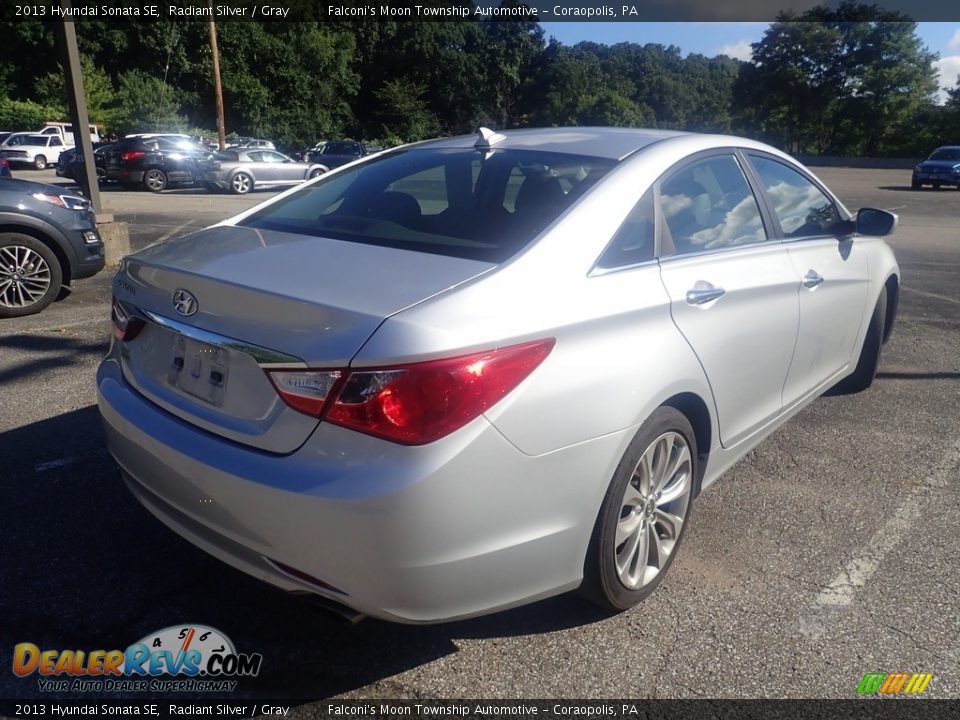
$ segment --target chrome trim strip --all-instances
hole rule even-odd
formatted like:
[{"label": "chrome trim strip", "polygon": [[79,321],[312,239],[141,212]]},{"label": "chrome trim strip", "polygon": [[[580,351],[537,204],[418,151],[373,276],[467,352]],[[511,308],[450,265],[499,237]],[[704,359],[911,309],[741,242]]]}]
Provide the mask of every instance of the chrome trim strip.
[{"label": "chrome trim strip", "polygon": [[132,313],[173,332],[207,344],[226,349],[245,353],[253,357],[260,366],[265,368],[278,367],[290,367],[307,368],[307,364],[300,358],[198,328],[137,308]]}]

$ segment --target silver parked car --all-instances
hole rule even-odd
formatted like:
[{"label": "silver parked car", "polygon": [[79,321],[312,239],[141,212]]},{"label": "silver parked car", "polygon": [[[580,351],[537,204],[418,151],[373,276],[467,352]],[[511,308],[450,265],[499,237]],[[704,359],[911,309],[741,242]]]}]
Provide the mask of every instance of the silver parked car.
[{"label": "silver parked car", "polygon": [[205,187],[212,192],[226,190],[236,194],[245,194],[256,188],[266,188],[289,187],[303,182],[325,172],[325,168],[317,164],[298,162],[274,150],[233,148],[215,153],[213,157],[198,162],[202,181]]},{"label": "silver parked car", "polygon": [[655,589],[674,560],[697,495],[759,442],[827,389],[862,390],[871,384],[898,305],[899,269],[883,237],[894,229],[896,216],[869,208],[852,215],[815,176],[786,155],[766,145],[740,138],[632,129],[556,128],[443,139],[394,149],[337,170],[200,233],[147,249],[126,259],[114,281],[113,346],[98,370],[99,402],[109,446],[131,491],[158,519],[208,552],[283,589],[312,594],[353,612],[406,622],[431,622],[481,614],[579,588],[609,608],[628,609]]}]

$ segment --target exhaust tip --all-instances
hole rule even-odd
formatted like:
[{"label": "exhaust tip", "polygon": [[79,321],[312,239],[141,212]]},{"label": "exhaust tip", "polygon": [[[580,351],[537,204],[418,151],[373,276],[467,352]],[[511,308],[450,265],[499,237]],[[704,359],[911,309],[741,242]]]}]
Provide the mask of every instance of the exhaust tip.
[{"label": "exhaust tip", "polygon": [[292,594],[310,606],[321,611],[332,614],[348,622],[352,625],[356,625],[367,617],[367,616],[354,609],[328,598],[309,592],[294,591]]}]

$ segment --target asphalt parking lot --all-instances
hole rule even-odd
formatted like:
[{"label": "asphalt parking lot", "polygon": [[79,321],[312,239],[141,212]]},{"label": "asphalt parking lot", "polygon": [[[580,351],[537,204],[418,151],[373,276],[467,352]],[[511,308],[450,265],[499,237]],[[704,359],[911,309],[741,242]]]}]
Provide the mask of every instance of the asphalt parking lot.
[{"label": "asphalt parking lot", "polygon": [[[439,626],[409,627],[368,620],[354,626],[316,610],[205,555],[161,525],[128,494],[104,449],[92,378],[107,344],[110,273],[77,283],[72,296],[37,316],[0,322],[0,490],[3,536],[0,594],[0,668],[10,668],[13,644],[28,641],[46,648],[122,648],[151,632],[179,623],[202,623],[224,631],[242,652],[262,652],[265,661],[259,677],[241,682],[240,694],[291,698],[308,713],[311,701],[332,696],[389,698],[852,697],[865,672],[933,672],[926,696],[960,699],[960,190],[910,191],[910,171],[823,169],[818,172],[852,210],[865,205],[896,210],[901,224],[891,241],[901,266],[903,283],[898,321],[873,388],[859,395],[822,397],[766,441],[699,498],[681,554],[665,582],[647,602],[629,612],[609,617],[571,594],[485,618]],[[187,189],[162,194],[109,190],[103,196],[119,220],[127,220],[135,248],[216,222],[270,195],[235,197]],[[0,698],[38,697],[36,679],[21,680],[5,669],[0,672]],[[19,172],[26,179],[52,178],[54,174]]]}]

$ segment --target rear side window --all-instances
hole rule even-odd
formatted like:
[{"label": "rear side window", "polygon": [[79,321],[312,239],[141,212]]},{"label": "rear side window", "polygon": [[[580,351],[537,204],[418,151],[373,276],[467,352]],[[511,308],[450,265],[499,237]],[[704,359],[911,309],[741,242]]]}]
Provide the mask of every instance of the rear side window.
[{"label": "rear side window", "polygon": [[597,262],[597,267],[605,269],[630,266],[651,260],[654,256],[654,207],[653,190],[651,187],[644,195],[631,212]]},{"label": "rear side window", "polygon": [[244,219],[244,225],[499,263],[522,249],[616,164],[613,160],[557,153],[524,150],[424,149],[391,152],[335,173]]},{"label": "rear side window", "polygon": [[757,202],[738,162],[733,155],[723,155],[700,160],[685,167],[661,184],[660,203],[664,221],[663,255],[670,254],[671,249],[678,255],[762,242],[768,239]]},{"label": "rear side window", "polygon": [[785,237],[792,238],[832,236],[841,232],[844,226],[843,221],[836,206],[831,199],[804,175],[783,163],[759,155],[750,155],[750,160],[756,170]]}]

